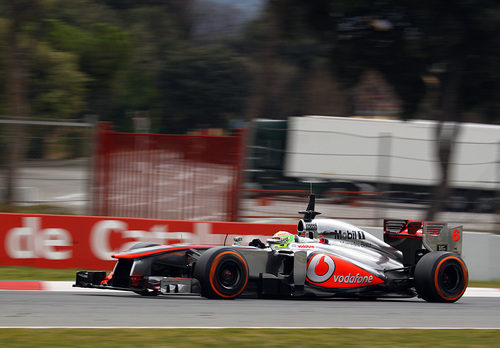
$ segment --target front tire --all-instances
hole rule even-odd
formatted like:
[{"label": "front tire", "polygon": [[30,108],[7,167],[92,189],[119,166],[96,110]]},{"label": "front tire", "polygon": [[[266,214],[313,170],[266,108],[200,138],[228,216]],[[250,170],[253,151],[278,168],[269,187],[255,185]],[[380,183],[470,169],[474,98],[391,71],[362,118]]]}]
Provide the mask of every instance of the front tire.
[{"label": "front tire", "polygon": [[454,253],[438,251],[433,251],[423,256],[416,265],[415,272],[415,287],[417,292],[420,297],[429,302],[454,302],[461,298],[467,288],[468,280],[468,271],[464,262],[459,255]]},{"label": "front tire", "polygon": [[194,274],[195,278],[200,282],[202,295],[208,298],[233,299],[240,295],[244,290],[248,281],[248,266],[246,261],[243,256],[233,249],[227,248],[215,248],[205,251],[195,265]]}]

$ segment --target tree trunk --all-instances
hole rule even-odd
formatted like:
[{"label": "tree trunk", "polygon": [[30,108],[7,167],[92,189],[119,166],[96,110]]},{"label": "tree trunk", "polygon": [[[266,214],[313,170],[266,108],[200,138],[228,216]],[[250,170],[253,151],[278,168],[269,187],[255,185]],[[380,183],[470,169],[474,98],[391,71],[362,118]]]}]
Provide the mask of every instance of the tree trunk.
[{"label": "tree trunk", "polygon": [[432,201],[429,206],[425,220],[430,221],[434,220],[436,216],[442,209],[446,201],[449,194],[450,162],[455,144],[460,128],[459,122],[451,126],[444,125],[440,120],[436,127],[436,151],[439,162],[439,181],[435,188]]},{"label": "tree trunk", "polygon": [[459,132],[462,115],[459,96],[462,76],[461,64],[458,63],[453,66],[441,81],[440,104],[436,111],[436,118],[438,121],[435,131],[436,141],[436,155],[439,162],[439,180],[435,188],[433,198],[428,208],[425,220],[430,221],[434,220],[436,216],[442,209],[446,201],[449,194],[450,162]]},{"label": "tree trunk", "polygon": [[[8,115],[16,120],[29,116],[28,105],[26,98],[25,71],[27,48],[22,47],[19,36],[25,18],[23,17],[25,9],[20,3],[14,1],[10,3],[10,17],[11,21],[8,34],[7,82],[8,98]],[[20,124],[9,124],[7,134],[8,138],[6,151],[7,153],[7,167],[5,200],[7,204],[13,204],[16,200],[15,194],[16,180],[19,163],[22,157],[24,137],[24,127]]]}]

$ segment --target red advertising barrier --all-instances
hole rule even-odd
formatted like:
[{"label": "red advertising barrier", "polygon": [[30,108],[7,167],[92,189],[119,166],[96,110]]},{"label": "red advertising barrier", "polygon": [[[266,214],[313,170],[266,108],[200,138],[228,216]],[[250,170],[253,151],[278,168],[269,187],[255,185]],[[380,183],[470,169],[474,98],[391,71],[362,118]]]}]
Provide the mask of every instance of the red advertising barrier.
[{"label": "red advertising barrier", "polygon": [[121,133],[102,128],[99,132],[94,176],[93,215],[147,218],[161,218],[186,220],[236,221],[239,201],[238,196],[242,172],[244,144],[243,133],[237,136],[210,136]]},{"label": "red advertising barrier", "polygon": [[292,224],[265,224],[249,223],[165,220],[112,217],[76,216],[29,214],[14,214],[0,213],[0,236],[2,243],[0,250],[0,265],[29,266],[43,268],[78,268],[107,270],[113,268],[114,262],[110,255],[129,248],[134,243],[147,241],[161,244],[188,243],[218,245],[232,245],[234,236],[243,235],[245,244],[253,238],[269,236],[280,230],[295,232],[296,226]]}]

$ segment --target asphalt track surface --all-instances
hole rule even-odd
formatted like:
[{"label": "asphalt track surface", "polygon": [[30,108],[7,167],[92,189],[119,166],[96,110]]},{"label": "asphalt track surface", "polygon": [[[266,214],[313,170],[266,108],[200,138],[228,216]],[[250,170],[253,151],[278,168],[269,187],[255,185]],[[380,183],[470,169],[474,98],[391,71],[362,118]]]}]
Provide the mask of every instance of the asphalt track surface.
[{"label": "asphalt track surface", "polygon": [[85,291],[80,291],[0,291],[0,328],[174,328],[319,328],[459,328],[500,329],[500,297],[491,297],[465,296],[453,304],[428,303],[418,299],[387,299],[371,301],[358,301],[342,299],[302,300],[282,300],[239,298],[235,300],[210,300],[197,296],[174,296],[142,297],[133,293],[102,290]]}]

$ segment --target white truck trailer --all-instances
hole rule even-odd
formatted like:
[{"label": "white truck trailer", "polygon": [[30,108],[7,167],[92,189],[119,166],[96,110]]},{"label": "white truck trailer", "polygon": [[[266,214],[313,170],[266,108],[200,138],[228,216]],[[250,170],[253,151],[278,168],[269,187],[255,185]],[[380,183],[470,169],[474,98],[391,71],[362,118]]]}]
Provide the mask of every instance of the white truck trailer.
[{"label": "white truck trailer", "polygon": [[[436,121],[414,120],[410,121],[321,116],[289,117],[284,173],[285,177],[322,179],[332,181],[348,181],[372,184],[389,192],[420,192],[429,195],[433,188],[439,181],[439,162],[437,156]],[[448,204],[457,209],[484,211],[494,209],[500,187],[500,126],[494,125],[463,123],[460,128],[450,161],[450,186],[452,194]]]}]

